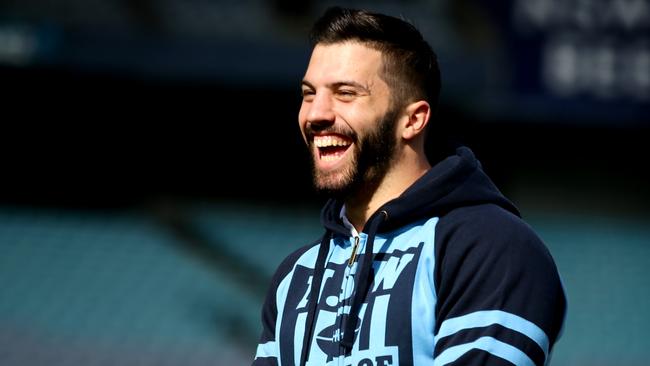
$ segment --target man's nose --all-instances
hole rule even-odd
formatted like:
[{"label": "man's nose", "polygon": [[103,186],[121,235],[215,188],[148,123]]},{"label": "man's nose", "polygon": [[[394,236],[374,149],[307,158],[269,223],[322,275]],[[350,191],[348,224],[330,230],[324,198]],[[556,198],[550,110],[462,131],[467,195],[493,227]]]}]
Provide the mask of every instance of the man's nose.
[{"label": "man's nose", "polygon": [[321,127],[326,127],[334,123],[335,119],[335,114],[333,109],[333,105],[331,97],[328,93],[323,92],[321,93],[316,93],[309,106],[309,111],[307,117],[307,122],[311,124],[314,128]]}]

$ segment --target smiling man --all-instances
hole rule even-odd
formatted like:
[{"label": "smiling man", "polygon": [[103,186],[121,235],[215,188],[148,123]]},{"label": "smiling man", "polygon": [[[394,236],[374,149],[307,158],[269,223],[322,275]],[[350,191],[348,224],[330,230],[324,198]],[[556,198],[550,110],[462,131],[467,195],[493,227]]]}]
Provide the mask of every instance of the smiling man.
[{"label": "smiling man", "polygon": [[425,133],[432,123],[441,83],[435,54],[413,25],[394,17],[349,9],[331,8],[316,22],[311,34],[313,52],[301,85],[303,100],[297,120],[312,158],[314,185],[331,196],[320,215],[326,232],[321,239],[294,252],[280,265],[272,281],[262,313],[263,331],[253,365],[546,365],[564,319],[566,302],[556,266],[545,246],[528,225],[521,220],[516,207],[499,192],[468,148],[462,147],[430,165],[425,153]]}]

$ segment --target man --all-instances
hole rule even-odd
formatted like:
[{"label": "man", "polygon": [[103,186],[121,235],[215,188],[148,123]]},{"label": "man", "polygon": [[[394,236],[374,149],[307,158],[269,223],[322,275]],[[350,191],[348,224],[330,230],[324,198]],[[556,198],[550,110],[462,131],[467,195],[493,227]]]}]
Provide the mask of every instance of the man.
[{"label": "man", "polygon": [[263,330],[253,365],[545,365],[548,361],[552,347],[560,332],[565,312],[565,297],[555,265],[543,243],[520,218],[516,208],[492,184],[469,149],[463,147],[431,166],[425,155],[425,134],[437,104],[440,82],[435,54],[413,26],[394,17],[333,7],[316,23],[312,32],[313,52],[302,83],[303,99],[299,114],[299,125],[313,159],[314,185],[333,197],[323,209],[321,219],[326,231],[322,239],[291,254],[280,266],[275,275],[262,312]]}]

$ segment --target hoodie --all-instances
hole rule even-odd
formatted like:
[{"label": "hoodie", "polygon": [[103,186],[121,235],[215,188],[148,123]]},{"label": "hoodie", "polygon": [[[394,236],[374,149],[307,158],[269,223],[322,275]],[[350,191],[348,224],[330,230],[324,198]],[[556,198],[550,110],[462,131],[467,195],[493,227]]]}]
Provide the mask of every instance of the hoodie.
[{"label": "hoodie", "polygon": [[469,148],[459,147],[455,153],[438,163],[397,198],[386,203],[372,215],[360,234],[345,218],[343,203],[337,200],[329,200],[320,214],[325,231],[321,239],[294,252],[282,262],[272,280],[262,312],[262,334],[253,365],[332,365],[351,366],[374,365],[545,365],[549,362],[552,348],[561,332],[566,310],[566,298],[555,263],[542,241],[522,219],[516,207],[502,195],[484,172]]}]

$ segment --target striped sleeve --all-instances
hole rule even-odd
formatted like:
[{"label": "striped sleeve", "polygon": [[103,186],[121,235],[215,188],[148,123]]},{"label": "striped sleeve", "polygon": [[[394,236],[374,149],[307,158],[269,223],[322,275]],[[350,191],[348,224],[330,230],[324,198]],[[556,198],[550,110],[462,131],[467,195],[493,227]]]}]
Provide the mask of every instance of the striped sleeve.
[{"label": "striped sleeve", "polygon": [[555,264],[547,249],[531,228],[517,217],[492,205],[483,205],[458,210],[451,213],[440,222],[436,235],[436,260],[435,281],[438,300],[436,307],[434,362],[435,366],[450,365],[515,365],[538,366],[545,365],[562,326],[566,305],[565,296]]}]

